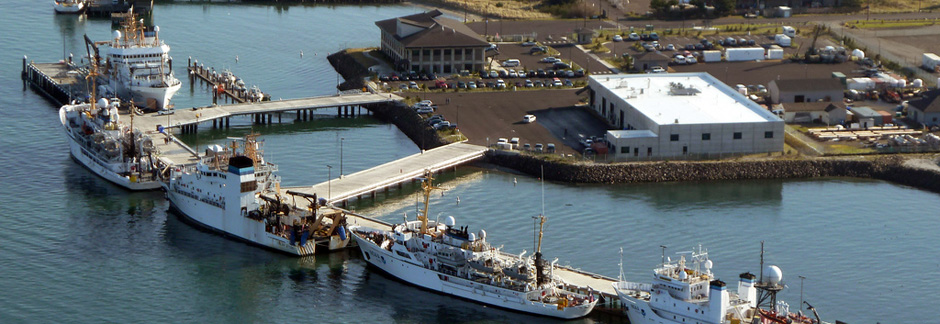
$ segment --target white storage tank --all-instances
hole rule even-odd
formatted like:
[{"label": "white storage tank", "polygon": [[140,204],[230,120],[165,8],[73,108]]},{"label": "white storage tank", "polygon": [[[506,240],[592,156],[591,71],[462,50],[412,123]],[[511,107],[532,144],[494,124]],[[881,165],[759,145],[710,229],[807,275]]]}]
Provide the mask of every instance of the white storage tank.
[{"label": "white storage tank", "polygon": [[919,88],[923,86],[923,80],[921,79],[914,79],[912,83],[912,87]]},{"label": "white storage tank", "polygon": [[721,51],[715,50],[707,50],[702,52],[703,54],[703,58],[704,62],[708,63],[709,62],[720,62],[721,60],[722,54],[721,56]]},{"label": "white storage tank", "polygon": [[730,62],[737,61],[755,61],[764,59],[765,54],[763,48],[758,47],[756,48],[730,48],[726,50],[725,54],[726,60]]},{"label": "white storage tank", "polygon": [[852,51],[852,55],[850,55],[856,57],[859,59],[863,59],[865,58],[865,54],[862,50],[858,49],[856,49]]},{"label": "white storage tank", "polygon": [[907,85],[907,80],[903,79],[899,79],[898,82],[897,86],[901,88],[905,88]]}]

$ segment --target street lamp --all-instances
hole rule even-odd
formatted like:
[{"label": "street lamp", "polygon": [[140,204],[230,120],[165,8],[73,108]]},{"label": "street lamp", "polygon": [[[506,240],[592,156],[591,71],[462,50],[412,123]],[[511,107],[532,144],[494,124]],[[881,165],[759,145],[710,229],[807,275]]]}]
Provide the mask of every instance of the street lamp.
[{"label": "street lamp", "polygon": [[332,166],[330,165],[326,165],[328,169],[328,203],[330,202],[331,198],[331,172]]}]

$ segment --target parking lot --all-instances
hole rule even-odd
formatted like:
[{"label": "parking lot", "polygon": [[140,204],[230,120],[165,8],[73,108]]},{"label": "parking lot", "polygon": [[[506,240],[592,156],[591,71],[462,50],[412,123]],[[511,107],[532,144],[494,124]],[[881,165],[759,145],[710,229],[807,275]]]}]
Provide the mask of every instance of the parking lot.
[{"label": "parking lot", "polygon": [[[539,90],[537,91],[473,92],[442,93],[438,92],[421,94],[421,99],[431,100],[439,106],[435,114],[441,114],[447,120],[458,125],[458,129],[468,138],[470,143],[481,145],[494,144],[500,138],[520,137],[520,145],[527,143],[534,147],[538,143],[545,145],[553,142],[556,146],[556,153],[573,154],[581,152],[582,148],[578,142],[578,134],[591,135],[603,135],[606,131],[606,125],[583,107],[576,107],[580,99],[588,94],[577,95],[575,90]],[[530,114],[537,116],[535,123],[524,123],[523,116]]]}]

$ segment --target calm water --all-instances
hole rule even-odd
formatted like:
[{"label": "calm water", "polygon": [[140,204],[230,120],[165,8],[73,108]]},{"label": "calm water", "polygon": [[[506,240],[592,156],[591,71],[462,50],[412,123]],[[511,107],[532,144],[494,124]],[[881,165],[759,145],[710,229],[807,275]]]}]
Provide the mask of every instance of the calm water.
[{"label": "calm water", "polygon": [[[45,1],[0,1],[0,174],[4,213],[0,221],[0,322],[302,322],[533,322],[546,320],[510,313],[422,291],[370,271],[355,251],[298,259],[272,253],[195,230],[169,214],[161,193],[128,193],[92,175],[69,158],[53,105],[22,86],[19,77],[22,54],[40,62],[57,61],[64,52],[83,53],[82,34],[101,40],[110,35],[109,22],[56,15]],[[940,274],[939,220],[930,212],[940,206],[940,196],[884,182],[850,179],[817,179],[797,181],[758,181],[604,186],[545,183],[546,239],[543,250],[561,263],[616,277],[622,246],[626,278],[645,282],[649,271],[660,259],[659,245],[668,245],[670,254],[701,244],[710,249],[719,277],[732,283],[742,271],[758,271],[759,241],[767,241],[766,261],[779,265],[790,288],[782,297],[795,307],[799,299],[799,275],[805,276],[804,298],[814,304],[826,319],[862,323],[936,323],[934,294],[940,284],[928,278]],[[323,56],[342,47],[375,45],[379,35],[373,21],[415,12],[415,8],[402,6],[276,7],[240,5],[160,4],[153,17],[173,51],[177,75],[185,76],[184,63],[191,56],[216,69],[228,68],[278,99],[334,93],[336,76]],[[194,145],[225,142],[225,137],[262,131],[268,158],[280,164],[285,185],[304,185],[326,180],[328,163],[338,175],[340,144],[345,174],[418,152],[417,148],[394,127],[369,118],[340,119],[325,114],[312,122],[258,127],[239,119],[231,130],[208,130],[183,139]],[[431,217],[452,215],[475,230],[485,226],[491,242],[500,242],[508,252],[533,251],[533,216],[541,211],[541,187],[535,178],[468,167],[441,176],[447,191],[433,200]],[[414,215],[416,196],[407,188],[352,204],[350,208],[391,221]],[[205,105],[212,100],[202,86],[191,87],[184,76],[184,88],[174,99],[178,107]]]}]

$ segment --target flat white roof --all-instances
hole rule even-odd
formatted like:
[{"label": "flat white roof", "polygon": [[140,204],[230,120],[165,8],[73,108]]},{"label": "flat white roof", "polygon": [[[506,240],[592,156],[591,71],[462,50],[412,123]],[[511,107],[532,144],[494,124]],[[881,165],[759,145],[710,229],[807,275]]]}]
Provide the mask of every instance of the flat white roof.
[{"label": "flat white roof", "polygon": [[782,121],[778,117],[707,73],[698,72],[692,73],[640,74],[630,74],[591,76],[591,80],[610,90],[617,96],[658,124],[709,124],[724,123],[769,122]]},{"label": "flat white roof", "polygon": [[613,137],[618,139],[633,138],[654,138],[659,136],[657,134],[649,130],[608,130],[608,134]]}]

